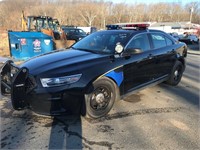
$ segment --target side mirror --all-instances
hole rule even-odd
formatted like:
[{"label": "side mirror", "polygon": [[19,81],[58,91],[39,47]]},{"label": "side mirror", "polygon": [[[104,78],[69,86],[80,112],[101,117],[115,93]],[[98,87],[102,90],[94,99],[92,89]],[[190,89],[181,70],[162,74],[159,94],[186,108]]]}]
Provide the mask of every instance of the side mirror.
[{"label": "side mirror", "polygon": [[138,54],[143,52],[143,50],[139,48],[133,48],[135,49],[130,49],[127,51],[131,54]]},{"label": "side mirror", "polygon": [[123,56],[125,57],[130,56],[134,54],[139,54],[143,52],[143,50],[139,48],[135,48],[133,49],[126,49],[122,55]]}]

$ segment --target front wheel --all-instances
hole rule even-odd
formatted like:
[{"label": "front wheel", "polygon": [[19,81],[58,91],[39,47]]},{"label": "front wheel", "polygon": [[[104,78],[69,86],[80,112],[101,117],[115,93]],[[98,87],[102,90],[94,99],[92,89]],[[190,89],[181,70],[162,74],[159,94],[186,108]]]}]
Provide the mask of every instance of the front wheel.
[{"label": "front wheel", "polygon": [[181,80],[184,69],[184,68],[183,64],[179,61],[177,61],[174,66],[171,73],[170,77],[166,82],[167,84],[175,86],[178,85],[178,84]]},{"label": "front wheel", "polygon": [[96,80],[93,84],[89,93],[90,94],[85,94],[85,99],[86,115],[89,117],[94,118],[98,118],[103,116],[107,114],[111,109],[117,97],[117,90],[118,92],[116,85],[111,79],[104,77],[101,78]]}]

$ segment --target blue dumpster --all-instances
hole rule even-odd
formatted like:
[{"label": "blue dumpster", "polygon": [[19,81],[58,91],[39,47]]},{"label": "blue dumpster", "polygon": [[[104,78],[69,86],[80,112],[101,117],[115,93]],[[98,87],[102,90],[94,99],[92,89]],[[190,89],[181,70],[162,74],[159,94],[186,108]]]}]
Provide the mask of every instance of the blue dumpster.
[{"label": "blue dumpster", "polygon": [[16,60],[26,60],[32,57],[49,52],[53,50],[53,38],[41,32],[23,32],[9,31],[8,34],[9,39],[10,55]]}]

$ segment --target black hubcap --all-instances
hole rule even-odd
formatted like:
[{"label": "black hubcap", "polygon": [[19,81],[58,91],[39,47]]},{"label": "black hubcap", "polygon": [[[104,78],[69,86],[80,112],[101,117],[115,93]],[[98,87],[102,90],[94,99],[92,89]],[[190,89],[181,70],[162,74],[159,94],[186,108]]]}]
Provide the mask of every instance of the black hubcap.
[{"label": "black hubcap", "polygon": [[102,87],[98,87],[96,88],[91,96],[90,102],[91,108],[98,111],[98,110],[102,110],[106,109],[106,108],[108,105],[110,101],[111,97],[111,92],[108,88],[101,86]]}]

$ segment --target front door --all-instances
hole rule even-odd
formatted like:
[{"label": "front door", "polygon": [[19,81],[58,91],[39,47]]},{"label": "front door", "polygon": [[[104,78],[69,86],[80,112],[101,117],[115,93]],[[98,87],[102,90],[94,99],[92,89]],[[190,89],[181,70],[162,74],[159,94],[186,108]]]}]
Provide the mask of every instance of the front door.
[{"label": "front door", "polygon": [[125,49],[140,49],[144,52],[138,54],[134,54],[127,58],[125,58],[127,62],[125,66],[124,64],[124,80],[123,84],[124,88],[124,94],[125,94],[135,89],[143,86],[149,82],[154,78],[155,72],[154,67],[155,69],[155,58],[152,54],[151,48],[149,43],[149,39],[147,35],[147,33],[141,33],[143,34],[136,35],[128,44]]}]

